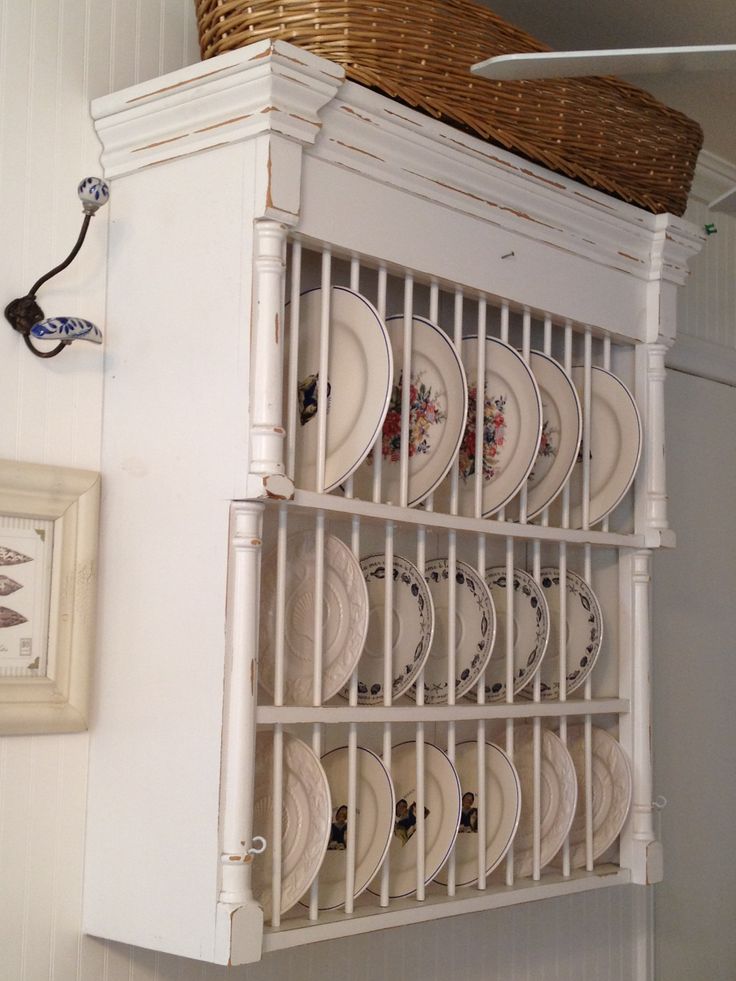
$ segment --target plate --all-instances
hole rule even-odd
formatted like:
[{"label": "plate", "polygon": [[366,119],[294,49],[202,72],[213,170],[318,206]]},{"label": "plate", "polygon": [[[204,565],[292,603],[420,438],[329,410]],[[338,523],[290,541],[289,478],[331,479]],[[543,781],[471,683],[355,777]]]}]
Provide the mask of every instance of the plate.
[{"label": "plate", "polygon": [[[514,616],[513,631],[514,683],[513,690],[515,695],[531,681],[539,668],[546,651],[550,632],[550,619],[544,592],[528,572],[514,568]],[[485,670],[485,701],[501,701],[506,699],[506,622],[507,578],[505,565],[488,569],[486,573],[486,581],[492,596],[497,618],[496,641],[493,654]]]},{"label": "plate", "polygon": [[[621,832],[629,812],[632,798],[632,779],[631,768],[627,757],[617,740],[602,728],[593,726],[591,730],[592,776],[593,860],[597,859],[607,851]],[[584,868],[586,864],[585,829],[585,754],[584,725],[568,726],[568,748],[576,770],[579,789],[578,803],[570,834],[570,860],[572,868]]]},{"label": "plate", "polygon": [[[413,563],[398,555],[394,555],[393,563],[392,656],[393,671],[392,700],[400,697],[414,683],[428,656],[434,631],[434,609],[431,595],[425,579]],[[358,667],[358,704],[383,704],[385,604],[385,554],[379,553],[362,559],[360,564],[368,589],[370,611],[367,636]],[[348,693],[346,688],[342,694],[347,697]]]},{"label": "plate", "polygon": [[[603,634],[603,620],[600,605],[595,594],[588,584],[577,574],[567,570],[567,599],[566,608],[567,630],[567,684],[566,691],[568,695],[582,685],[592,669],[600,651]],[[558,568],[546,568],[541,570],[540,580],[547,602],[551,623],[547,650],[540,671],[541,681],[540,686],[542,699],[555,699],[559,697],[559,597],[560,573]],[[525,693],[531,697],[531,688],[527,686]]]},{"label": "plate", "polygon": [[[563,844],[570,830],[575,812],[578,792],[575,768],[570,754],[558,736],[549,729],[541,729],[540,869],[549,864]],[[522,803],[520,822],[514,842],[514,875],[520,878],[533,875],[533,802],[534,798],[533,725],[515,726],[513,760],[520,779]]]},{"label": "plate", "polygon": [[[449,856],[458,831],[461,811],[461,793],[459,780],[455,769],[446,754],[432,743],[424,743],[425,815],[425,884],[429,883],[437,874]],[[391,773],[396,799],[394,827],[388,854],[389,870],[389,897],[395,899],[415,893],[417,882],[416,792],[417,783],[416,744],[412,741],[399,744],[392,749]],[[380,896],[380,873],[369,887],[370,892]]]},{"label": "plate", "polygon": [[[531,370],[516,350],[496,338],[487,337],[485,351],[486,360],[484,430],[483,484],[481,514],[485,517],[505,506],[518,492],[531,471],[537,457],[542,429],[542,409],[539,389]],[[462,356],[468,378],[468,417],[458,456],[458,513],[469,516],[475,516],[475,449],[477,382],[477,335],[463,339]],[[449,511],[450,483],[448,478],[435,499],[435,509]]]},{"label": "plate", "polygon": [[[357,826],[354,897],[361,895],[380,867],[391,843],[394,822],[395,804],[393,785],[388,772],[378,756],[369,750],[358,746],[356,757],[356,792]],[[324,755],[321,760],[329,785],[332,804],[329,842],[319,875],[318,906],[320,910],[330,910],[344,905],[346,896],[345,879],[347,856],[347,837],[351,832],[352,826],[347,808],[348,792],[348,747],[341,747]]]},{"label": "plate", "polygon": [[[414,316],[411,370],[409,454],[408,465],[408,506],[417,505],[437,487],[450,469],[462,437],[467,415],[467,382],[459,355],[451,340],[438,326],[422,317]],[[400,444],[403,361],[403,314],[386,319],[393,353],[394,383],[382,433],[381,501],[400,505]],[[372,501],[373,469],[371,454],[356,475],[354,485],[355,496]]]},{"label": "plate", "polygon": [[[336,536],[326,535],[324,545],[323,650],[322,701],[326,702],[343,688],[357,665],[367,634],[369,614],[368,592],[360,565],[348,547]],[[314,531],[289,536],[287,542],[284,660],[284,704],[313,705],[314,616],[316,547]],[[276,635],[276,551],[263,561],[260,614],[259,680],[270,695],[274,695]]]},{"label": "plate", "polygon": [[[325,491],[329,492],[338,486],[358,468],[369,452],[384,423],[391,393],[393,362],[387,328],[376,310],[365,297],[345,287],[332,286],[330,296],[330,315],[325,476]],[[320,339],[322,288],[302,292],[300,298],[295,470],[294,479],[297,487],[313,491],[318,489],[317,476]],[[285,390],[284,420],[288,418],[287,398],[293,394]],[[287,303],[287,319],[291,309]]]},{"label": "plate", "polygon": [[[497,745],[485,743],[486,856],[486,874],[491,873],[500,863],[506,854],[516,834],[521,812],[521,786],[515,767],[505,752]],[[455,874],[457,886],[471,885],[478,880],[478,761],[478,748],[476,740],[456,744],[455,766],[460,782],[462,793],[461,816],[455,848]],[[443,885],[447,884],[446,870],[442,869],[435,880]]]},{"label": "plate", "polygon": [[[281,913],[288,911],[310,887],[321,866],[330,835],[331,821],[330,791],[325,771],[311,748],[294,736],[284,732],[283,737]],[[259,835],[269,842],[273,837],[273,732],[258,732],[256,738],[253,826],[254,836]],[[254,895],[262,904],[265,918],[271,917],[272,910],[270,848],[263,857],[253,863],[252,882]]]},{"label": "plate", "polygon": [[[641,419],[634,399],[628,388],[612,373],[595,365],[592,369],[590,446],[590,491],[589,524],[592,528],[611,512],[622,500],[634,480],[641,454],[643,438]],[[570,479],[570,528],[582,528],[582,458],[580,454]],[[584,370],[581,366],[572,369],[572,378],[582,402],[583,396]],[[558,506],[555,510],[554,523],[560,523],[561,510]]]},{"label": "plate", "polygon": [[[496,615],[490,591],[475,569],[461,560],[456,560],[455,620],[456,660],[456,699],[467,693],[477,682],[490,658],[496,632]],[[435,610],[435,631],[429,655],[424,666],[424,704],[442,704],[448,701],[448,644],[449,560],[444,557],[426,562],[425,573]],[[408,692],[416,700],[416,685]]]},{"label": "plate", "polygon": [[[557,361],[540,351],[531,351],[530,365],[539,388],[542,406],[542,429],[539,447],[533,468],[527,480],[527,519],[531,520],[548,507],[561,491],[577,460],[582,432],[582,412],[577,391],[571,379]],[[518,521],[519,507],[516,501],[510,505],[505,517]]]}]

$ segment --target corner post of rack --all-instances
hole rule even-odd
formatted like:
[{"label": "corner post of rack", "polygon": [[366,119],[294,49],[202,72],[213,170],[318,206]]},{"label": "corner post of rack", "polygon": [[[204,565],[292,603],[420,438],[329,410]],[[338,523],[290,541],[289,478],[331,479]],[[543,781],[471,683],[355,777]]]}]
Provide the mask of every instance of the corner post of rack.
[{"label": "corner post of rack", "polygon": [[288,225],[265,217],[254,222],[254,277],[251,345],[250,458],[248,485],[248,497],[288,500],[293,497],[293,483],[285,473],[284,460],[285,431],[283,417],[284,299]]},{"label": "corner post of rack", "polygon": [[264,504],[257,502],[233,502],[230,507],[230,540],[226,621],[226,658],[224,688],[220,816],[220,886],[216,929],[218,962],[232,965],[257,961],[261,956],[263,928],[263,911],[252,895],[251,880],[254,855],[252,850],[254,793],[258,644],[258,605]]},{"label": "corner post of rack", "polygon": [[669,529],[667,507],[665,435],[665,395],[664,388],[666,376],[665,361],[666,355],[672,343],[672,339],[660,335],[655,342],[639,344],[636,350],[636,398],[642,416],[643,432],[642,461],[637,480],[636,505],[636,531],[645,536],[646,544],[674,546],[674,533]]},{"label": "corner post of rack", "polygon": [[663,878],[661,845],[656,839],[654,821],[652,758],[651,619],[651,589],[652,551],[648,549],[623,550],[619,566],[619,582],[621,615],[620,638],[622,654],[620,664],[620,695],[629,700],[631,710],[620,719],[620,741],[628,753],[632,765],[633,787],[632,808],[622,840],[621,864],[631,870],[632,881],[639,884],[654,884]]}]

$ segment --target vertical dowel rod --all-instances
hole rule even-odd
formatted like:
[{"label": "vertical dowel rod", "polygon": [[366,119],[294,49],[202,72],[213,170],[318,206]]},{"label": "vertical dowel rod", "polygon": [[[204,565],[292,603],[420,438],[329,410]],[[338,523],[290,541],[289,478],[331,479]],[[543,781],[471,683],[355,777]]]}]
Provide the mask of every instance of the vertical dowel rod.
[{"label": "vertical dowel rod", "polygon": [[[525,307],[523,311],[522,344],[522,355],[525,362],[528,365],[530,361],[531,345],[531,311]],[[519,494],[519,522],[523,524],[527,522],[527,505],[528,493],[527,482],[525,481]]]},{"label": "vertical dowel rod", "polygon": [[[352,914],[354,907],[356,853],[356,844],[358,833],[358,826],[360,819],[357,808],[357,727],[356,723],[350,723],[348,733],[348,798],[347,802],[348,812],[345,889],[345,914]],[[341,802],[332,801],[332,807],[338,806]]]},{"label": "vertical dowel rod", "polygon": [[[605,371],[611,371],[611,341],[610,336],[606,335],[603,340],[603,350],[602,365]],[[601,529],[604,533],[609,531],[609,517],[606,515],[601,524]]]},{"label": "vertical dowel rod", "polygon": [[[486,866],[487,834],[487,808],[489,804],[486,792],[486,724],[484,719],[478,719],[476,733],[477,749],[478,826],[478,890],[485,890],[487,885]],[[479,576],[485,581],[486,561],[486,540],[484,535],[479,534],[477,544],[477,568]],[[485,705],[485,671],[479,678],[477,689],[477,701],[479,705]]]},{"label": "vertical dowel rod", "polygon": [[[589,713],[584,716],[584,767],[585,799],[584,803],[585,811],[585,840],[586,870],[593,871],[593,783],[592,760],[592,717]],[[592,589],[592,550],[590,544],[585,544],[584,549],[584,580]],[[590,701],[592,693],[592,681],[590,673],[584,684],[584,700]]]},{"label": "vertical dowel rod", "polygon": [[[535,717],[533,723],[533,863],[532,877],[537,882],[541,877],[541,767],[542,733],[541,718]],[[537,584],[541,584],[541,543],[536,539],[532,546],[533,576]],[[541,681],[540,670],[536,671],[533,683],[533,700],[537,705],[541,700]]]},{"label": "vertical dowel rod", "polygon": [[589,529],[590,511],[590,453],[591,419],[592,360],[592,334],[590,329],[586,329],[584,335],[584,376],[583,399],[583,472],[582,507],[582,529]]},{"label": "vertical dowel rod", "polygon": [[327,249],[323,249],[321,271],[321,303],[320,326],[319,365],[317,388],[318,392],[318,409],[317,413],[318,431],[317,458],[317,491],[322,494],[325,489],[325,474],[327,443],[329,364],[329,339],[331,296],[331,252]]},{"label": "vertical dowel rod", "polygon": [[[514,680],[513,657],[513,633],[514,599],[513,587],[514,579],[514,540],[509,536],[506,540],[505,550],[506,554],[505,564],[506,568],[506,625],[505,648],[506,688],[505,700],[507,704],[513,704],[513,684]],[[513,762],[514,746],[514,726],[513,719],[509,718],[506,722],[506,750]],[[506,863],[506,885],[513,885],[514,879],[514,859],[512,847],[509,851]]]},{"label": "vertical dowel rod", "polygon": [[[316,707],[320,706],[322,701],[323,632],[324,565],[325,519],[324,512],[318,512],[315,518],[315,568],[314,591],[315,599],[314,610],[313,681],[313,695],[312,704]],[[312,921],[318,919],[319,878],[317,877],[312,885],[310,893],[309,917]],[[322,728],[320,723],[314,723],[312,733],[312,749],[319,760],[322,754]]]},{"label": "vertical dowel rod", "polygon": [[477,382],[476,387],[476,414],[475,429],[476,437],[475,450],[474,513],[476,518],[481,518],[483,510],[483,505],[485,433],[485,368],[486,346],[486,300],[482,296],[478,302],[477,356],[476,371]]},{"label": "vertical dowel rod", "polygon": [[408,506],[409,498],[409,445],[411,425],[412,352],[413,330],[413,276],[407,272],[404,281],[403,344],[403,358],[401,404],[400,480],[400,504],[403,508]]},{"label": "vertical dowel rod", "polygon": [[298,404],[298,365],[300,314],[301,270],[302,247],[300,242],[294,241],[292,245],[289,320],[289,354],[287,392],[287,458],[286,471],[289,478],[294,479],[297,429],[296,425]]},{"label": "vertical dowel rod", "polygon": [[[372,497],[374,502],[379,503],[381,499],[381,485],[383,450],[383,429],[376,438],[373,449],[373,478]],[[387,273],[385,266],[381,266],[378,271],[377,294],[377,311],[381,320],[386,321]],[[397,366],[393,366],[395,374],[394,382],[395,384],[396,370]]]},{"label": "vertical dowel rod", "polygon": [[272,927],[279,928],[281,919],[281,883],[283,794],[283,732],[281,724],[274,724],[273,737],[272,800],[273,804],[271,836],[270,844],[271,848],[272,907],[271,920]]},{"label": "vertical dowel rod", "polygon": [[501,342],[508,344],[509,334],[509,306],[508,302],[504,301],[501,306],[500,335]]},{"label": "vertical dowel rod", "polygon": [[[415,728],[415,738],[417,761],[417,771],[422,773],[422,779],[417,781],[417,827],[416,831],[418,863],[417,872],[417,899],[423,901],[425,897],[425,889],[426,867],[425,861],[426,849],[426,828],[424,818],[425,796],[424,769],[424,753],[425,732],[424,723],[418,722]],[[426,531],[425,527],[418,527],[417,532],[417,567],[420,574],[424,577],[426,562]],[[417,679],[416,686],[416,703],[418,707],[424,705],[424,673],[422,669]]]}]

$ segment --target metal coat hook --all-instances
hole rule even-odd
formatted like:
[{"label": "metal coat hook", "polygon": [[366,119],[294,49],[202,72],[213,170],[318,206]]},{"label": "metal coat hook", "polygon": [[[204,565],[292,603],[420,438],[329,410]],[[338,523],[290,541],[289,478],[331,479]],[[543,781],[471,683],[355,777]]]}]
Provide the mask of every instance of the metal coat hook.
[{"label": "metal coat hook", "polygon": [[[65,260],[38,279],[25,296],[14,299],[5,308],[4,315],[13,328],[22,334],[27,347],[36,357],[47,358],[56,356],[74,340],[83,339],[98,343],[102,343],[102,333],[95,324],[77,317],[62,316],[45,319],[44,312],[36,301],[36,294],[42,285],[69,266],[79,252],[87,234],[91,218],[109,199],[109,188],[106,182],[97,177],[87,177],[79,183],[77,192],[83,206],[84,217],[82,227],[75,245]],[[43,351],[35,347],[31,339],[59,339],[60,343],[50,351]]]}]

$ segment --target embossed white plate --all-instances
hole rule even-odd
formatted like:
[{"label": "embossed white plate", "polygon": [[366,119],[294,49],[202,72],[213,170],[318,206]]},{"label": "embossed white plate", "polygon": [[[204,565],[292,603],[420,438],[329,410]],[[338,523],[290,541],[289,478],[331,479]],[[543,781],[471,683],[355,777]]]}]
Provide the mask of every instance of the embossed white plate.
[{"label": "embossed white plate", "polygon": [[[537,456],[542,428],[542,409],[539,389],[531,370],[516,350],[496,338],[486,337],[485,358],[483,476],[480,515],[487,516],[503,507],[517,494],[530,472]],[[463,339],[462,357],[468,379],[469,396],[467,421],[458,456],[458,506],[461,515],[475,516],[476,485],[475,468],[478,339],[475,335]],[[450,481],[448,477],[435,497],[435,510],[449,511]]]},{"label": "embossed white plate", "polygon": [[[355,471],[369,452],[384,422],[391,392],[393,373],[393,360],[386,326],[371,303],[362,295],[342,286],[332,286],[330,293],[330,321],[328,363],[328,405],[326,439],[325,491],[333,490]],[[319,391],[320,333],[323,290],[318,288],[301,293],[300,301],[295,448],[295,485],[308,490],[318,490],[317,472]],[[291,306],[287,304],[288,337],[291,344]],[[287,399],[295,393],[285,390],[284,419],[288,419]]]},{"label": "embossed white plate", "polygon": [[[326,535],[324,542],[324,576],[322,674],[322,702],[329,700],[343,688],[358,663],[367,633],[369,613],[368,592],[360,565],[348,547],[336,536]],[[314,623],[316,548],[314,531],[288,536],[285,576],[284,687],[284,704],[313,705]],[[274,695],[276,648],[277,563],[275,551],[264,558],[261,584],[259,678],[268,693]]]},{"label": "embossed white plate", "polygon": [[[329,785],[332,804],[330,837],[326,854],[319,873],[318,906],[321,910],[335,909],[344,904],[348,835],[356,833],[355,879],[354,898],[362,893],[376,874],[390,846],[394,824],[395,802],[393,786],[388,772],[379,757],[368,749],[358,747],[356,757],[356,787],[357,817],[351,818],[348,812],[348,747],[341,747],[324,755],[321,760]],[[307,896],[301,901],[308,906]]]},{"label": "embossed white plate", "polygon": [[[451,340],[439,327],[422,317],[413,316],[408,473],[408,505],[413,506],[419,503],[437,487],[449,470],[463,434],[467,412],[467,382],[459,355]],[[401,405],[403,381],[403,315],[389,317],[386,321],[393,351],[394,383],[382,433],[381,501],[401,505],[400,488]],[[354,494],[366,500],[372,500],[374,465],[371,454],[355,475]]]},{"label": "embossed white plate", "polygon": [[[450,854],[459,826],[461,806],[461,793],[459,780],[455,769],[446,754],[434,744],[424,743],[425,815],[424,822],[425,844],[425,885],[435,877]],[[417,765],[416,743],[412,741],[392,747],[391,773],[396,799],[394,826],[389,851],[389,898],[398,898],[412,894],[417,888],[417,829],[416,812]],[[380,872],[368,888],[371,893],[380,894]]]},{"label": "embossed white plate", "polygon": [[[281,912],[285,913],[293,906],[310,886],[318,872],[327,848],[331,826],[331,807],[329,785],[323,768],[311,748],[294,736],[284,732],[283,738]],[[274,738],[272,732],[258,732],[256,738],[254,798],[254,836],[261,836],[269,843],[273,838],[273,764]],[[271,848],[253,862],[253,893],[262,905],[266,919],[272,914]]]},{"label": "embossed white plate", "polygon": [[[514,681],[513,690],[515,695],[530,682],[539,669],[546,651],[550,632],[549,612],[543,591],[528,572],[514,568],[513,587],[514,591],[513,644]],[[491,658],[485,670],[485,701],[500,701],[506,698],[506,661],[507,579],[505,565],[488,569],[486,573],[486,583],[491,591],[497,618],[496,640]]]},{"label": "embossed white plate", "polygon": [[[548,729],[541,729],[540,869],[549,864],[561,847],[568,834],[574,817],[578,791],[575,769],[571,756],[557,735]],[[513,760],[520,779],[522,803],[520,822],[514,841],[514,874],[518,877],[532,876],[533,870],[533,814],[534,806],[533,725],[515,726]]]},{"label": "embossed white plate", "polygon": [[[460,698],[476,684],[490,658],[496,632],[496,616],[493,602],[489,589],[476,571],[462,560],[456,560],[455,582],[455,697]],[[448,702],[449,561],[445,557],[426,562],[425,573],[435,610],[435,629],[433,642],[424,667],[424,704],[439,704]],[[416,684],[407,693],[416,700]]]},{"label": "embossed white plate", "polygon": [[[521,812],[521,786],[515,767],[505,752],[497,745],[487,742],[484,749],[485,763],[485,826],[486,830],[485,853],[485,870],[487,874],[497,867],[506,854],[516,834]],[[478,880],[479,859],[478,854],[478,829],[482,816],[480,809],[478,758],[478,746],[476,740],[456,744],[455,766],[460,782],[462,794],[461,817],[455,849],[455,873],[457,886],[470,885]],[[436,877],[436,882],[447,885],[447,871],[444,867]]]},{"label": "embossed white plate", "polygon": [[[527,480],[527,519],[531,520],[542,512],[560,493],[577,460],[582,432],[582,414],[578,394],[571,379],[557,361],[540,351],[531,351],[530,364],[539,388],[542,405],[542,430],[539,448],[532,470]],[[517,521],[519,514],[518,499],[509,505],[506,517]]]},{"label": "embossed white plate", "polygon": [[[608,850],[622,830],[630,808],[632,796],[632,779],[631,768],[627,757],[617,740],[604,729],[594,726],[591,728],[592,772],[593,860],[597,859]],[[577,807],[570,833],[570,862],[572,868],[583,868],[586,864],[585,825],[585,757],[584,725],[568,726],[567,745],[576,770],[579,790]]]},{"label": "embossed white plate", "polygon": [[[428,656],[434,632],[434,609],[431,595],[426,581],[414,564],[402,556],[394,555],[392,583],[392,699],[398,698],[414,683]],[[358,703],[367,705],[383,704],[384,690],[385,583],[386,579],[385,555],[380,553],[362,558],[360,564],[367,584],[370,608],[368,632],[358,668]],[[347,698],[348,688],[341,693]]]},{"label": "embossed white plate", "polygon": [[[603,618],[599,602],[591,587],[577,574],[568,569],[567,576],[566,607],[566,680],[566,691],[568,695],[582,685],[592,669],[600,651],[603,635]],[[547,650],[540,669],[540,686],[542,699],[555,699],[559,697],[560,666],[559,641],[560,637],[560,571],[556,568],[543,568],[539,577],[549,610],[550,630]],[[525,688],[525,695],[531,696],[531,686]]]},{"label": "embossed white plate", "polygon": [[[590,485],[589,526],[594,527],[619,504],[632,484],[640,461],[643,438],[641,419],[634,399],[630,391],[618,377],[601,367],[593,366],[591,378]],[[582,459],[580,455],[570,478],[570,527],[582,528]],[[582,402],[585,371],[582,367],[573,367],[572,378]],[[556,506],[550,523],[559,523],[560,512]]]}]

